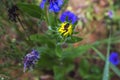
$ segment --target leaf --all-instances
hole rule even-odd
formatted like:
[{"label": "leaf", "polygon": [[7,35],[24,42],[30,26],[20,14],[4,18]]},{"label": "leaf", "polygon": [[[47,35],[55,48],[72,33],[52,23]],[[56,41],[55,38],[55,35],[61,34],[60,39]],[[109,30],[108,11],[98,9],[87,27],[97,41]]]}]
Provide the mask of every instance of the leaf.
[{"label": "leaf", "polygon": [[71,46],[70,48],[66,48],[63,52],[62,57],[64,59],[73,59],[84,54],[87,50],[88,52],[88,48],[89,49],[93,46],[91,45],[87,44],[89,45],[82,45],[78,47],[74,48],[76,47]]},{"label": "leaf", "polygon": [[115,66],[111,64],[110,65],[111,69],[120,77],[120,70]]},{"label": "leaf", "polygon": [[109,57],[107,56],[105,63],[105,65],[103,75],[103,80],[109,80]]},{"label": "leaf", "polygon": [[103,80],[109,80],[109,70],[110,66],[109,57],[110,50],[111,38],[111,33],[108,40],[108,41],[107,54],[105,62],[104,70],[103,75]]},{"label": "leaf", "polygon": [[74,43],[82,40],[82,38],[77,37],[73,36],[69,39],[68,37],[67,42],[70,43]]},{"label": "leaf", "polygon": [[99,55],[102,60],[105,60],[105,56],[95,48],[93,47],[91,48]]},{"label": "leaf", "polygon": [[17,5],[20,9],[20,11],[21,9],[23,13],[24,12],[28,14],[33,17],[38,18],[40,19],[43,15],[42,16],[43,13],[39,6],[31,4],[23,3],[18,3]]},{"label": "leaf", "polygon": [[39,34],[33,34],[35,35],[31,35],[30,38],[32,41],[36,42],[45,43],[47,38],[45,35]]},{"label": "leaf", "polygon": [[72,64],[67,64],[69,65],[65,65],[55,66],[53,67],[55,75],[54,78],[54,80],[68,80],[68,78],[66,76],[68,73],[74,69],[74,65]]},{"label": "leaf", "polygon": [[85,59],[84,59],[80,61],[80,66],[79,70],[78,70],[80,75],[84,77],[89,75],[86,75],[89,73],[89,69],[90,65],[88,61]]},{"label": "leaf", "polygon": [[52,13],[47,14],[49,15],[48,21],[49,19],[49,24],[54,31],[56,28],[55,24],[56,26],[57,24],[57,16],[56,16]]},{"label": "leaf", "polygon": [[[56,55],[54,50],[53,49],[51,50],[50,48],[43,46],[45,47],[37,47],[37,49],[40,53],[40,58],[38,62],[37,68],[39,68],[47,70],[52,70],[54,65],[58,65],[59,61],[57,56]],[[48,68],[48,66],[49,66],[49,67]]]},{"label": "leaf", "polygon": [[30,38],[34,43],[43,44],[43,45],[47,44],[49,48],[55,48],[55,40],[53,39],[49,39],[51,38],[46,35],[40,34],[33,34],[35,35],[31,35]]},{"label": "leaf", "polygon": [[62,50],[61,45],[57,45],[55,51],[56,51],[56,55],[59,57],[62,57]]},{"label": "leaf", "polygon": [[53,66],[55,76],[54,77],[55,80],[64,80],[65,75],[64,77],[65,71],[63,67],[54,66],[54,68]]}]

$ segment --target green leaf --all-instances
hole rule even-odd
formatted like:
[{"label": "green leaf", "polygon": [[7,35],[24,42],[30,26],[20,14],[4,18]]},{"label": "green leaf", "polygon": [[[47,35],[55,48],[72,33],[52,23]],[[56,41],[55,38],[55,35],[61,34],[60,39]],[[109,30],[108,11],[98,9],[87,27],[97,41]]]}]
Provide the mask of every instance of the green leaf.
[{"label": "green leaf", "polygon": [[79,71],[80,75],[84,77],[88,76],[90,64],[89,63],[86,59],[84,59],[80,61],[80,66]]},{"label": "green leaf", "polygon": [[67,48],[63,51],[62,58],[65,59],[73,59],[84,54],[85,54],[86,50],[87,52],[88,50],[89,49],[93,46],[91,45],[82,45],[78,47],[76,47],[76,48],[72,46],[68,48]]},{"label": "green leaf", "polygon": [[103,75],[103,80],[109,80],[109,69],[110,65],[109,58],[110,49],[111,39],[111,32],[108,40],[108,41],[107,54],[105,62],[104,70]]},{"label": "green leaf", "polygon": [[39,6],[31,4],[23,3],[18,3],[17,5],[20,9],[20,11],[21,9],[23,13],[24,12],[28,14],[33,17],[38,18],[40,19],[43,15],[42,16],[43,13]]},{"label": "green leaf", "polygon": [[59,57],[62,57],[62,50],[61,45],[57,45],[55,51],[56,51],[56,55]]},{"label": "green leaf", "polygon": [[45,39],[49,39],[44,35],[40,34],[33,34],[35,35],[31,35],[30,38],[32,41],[37,42],[44,43],[48,40]]},{"label": "green leaf", "polygon": [[111,69],[120,77],[120,70],[115,66],[111,64],[110,65]]},{"label": "green leaf", "polygon": [[64,68],[61,66],[62,67],[55,66],[53,67],[55,76],[54,77],[55,80],[64,80],[64,79],[65,75],[64,77],[65,72]]},{"label": "green leaf", "polygon": [[35,35],[31,35],[30,38],[34,43],[43,44],[43,45],[47,44],[49,48],[53,48],[51,49],[55,48],[55,43],[56,41],[55,40],[50,38],[49,36],[41,34],[33,34]]},{"label": "green leaf", "polygon": [[54,13],[50,13],[48,14],[49,16],[48,15],[49,24],[54,31],[56,29],[57,21],[57,16],[54,15]]},{"label": "green leaf", "polygon": [[53,69],[55,74],[54,79],[55,80],[68,80],[68,78],[66,76],[68,73],[74,69],[74,65],[72,64],[67,64],[69,65],[64,65],[54,66]]},{"label": "green leaf", "polygon": [[[38,62],[38,63],[37,67],[43,69],[48,70],[52,70],[54,65],[58,65],[59,61],[57,56],[56,55],[54,50],[53,49],[51,50],[50,48],[43,46],[45,47],[37,47],[37,49],[40,53],[40,57],[41,56]],[[49,67],[48,68],[48,66],[49,66]]]},{"label": "green leaf", "polygon": [[67,42],[70,43],[74,43],[82,40],[82,38],[77,37],[73,36],[72,37],[67,39]]},{"label": "green leaf", "polygon": [[105,56],[99,51],[95,48],[93,47],[91,48],[99,55],[102,60],[105,60]]}]

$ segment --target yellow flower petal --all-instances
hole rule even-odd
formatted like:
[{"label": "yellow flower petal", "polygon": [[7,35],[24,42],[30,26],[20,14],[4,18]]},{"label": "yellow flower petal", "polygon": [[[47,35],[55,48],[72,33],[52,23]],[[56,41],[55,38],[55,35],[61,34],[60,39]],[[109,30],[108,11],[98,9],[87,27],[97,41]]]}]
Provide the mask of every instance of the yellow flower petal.
[{"label": "yellow flower petal", "polygon": [[68,23],[69,22],[64,22],[63,24],[62,22],[60,29],[59,27],[58,31],[62,36],[66,37],[70,35],[72,35],[72,24]]}]

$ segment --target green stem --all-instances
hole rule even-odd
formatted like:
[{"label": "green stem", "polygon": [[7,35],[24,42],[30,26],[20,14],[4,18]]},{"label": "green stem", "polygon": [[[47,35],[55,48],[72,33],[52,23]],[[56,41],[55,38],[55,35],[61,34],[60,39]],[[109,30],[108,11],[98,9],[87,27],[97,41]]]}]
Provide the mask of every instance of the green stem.
[{"label": "green stem", "polygon": [[49,20],[48,13],[47,6],[45,6],[45,12],[44,10],[45,14],[44,12],[46,20],[48,25],[51,25],[49,24]]}]

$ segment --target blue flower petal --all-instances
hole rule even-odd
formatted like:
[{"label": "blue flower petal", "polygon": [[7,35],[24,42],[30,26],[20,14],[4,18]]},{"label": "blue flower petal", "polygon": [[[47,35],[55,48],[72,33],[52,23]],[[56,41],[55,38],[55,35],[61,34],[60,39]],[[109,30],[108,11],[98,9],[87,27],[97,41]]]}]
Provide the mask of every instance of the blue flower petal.
[{"label": "blue flower petal", "polygon": [[114,65],[118,65],[119,63],[119,57],[117,52],[113,52],[110,54],[109,61]]},{"label": "blue flower petal", "polygon": [[77,16],[73,13],[69,11],[67,11],[63,13],[62,14],[60,17],[60,21],[63,22],[67,21],[73,24],[77,21]]},{"label": "blue flower petal", "polygon": [[62,6],[64,1],[63,0],[42,0],[42,2],[40,4],[40,8],[42,8],[43,9],[45,5],[46,1],[49,3],[49,11],[52,12],[59,12],[61,8],[61,6]]},{"label": "blue flower petal", "polygon": [[47,0],[42,0],[42,2],[40,4],[40,8],[42,8],[43,9],[45,5],[46,1]]},{"label": "blue flower petal", "polygon": [[49,7],[49,11],[52,12],[59,12],[60,10],[59,6],[57,4],[53,3],[51,3]]},{"label": "blue flower petal", "polygon": [[62,6],[63,4],[63,0],[57,0],[58,4],[58,6]]}]

